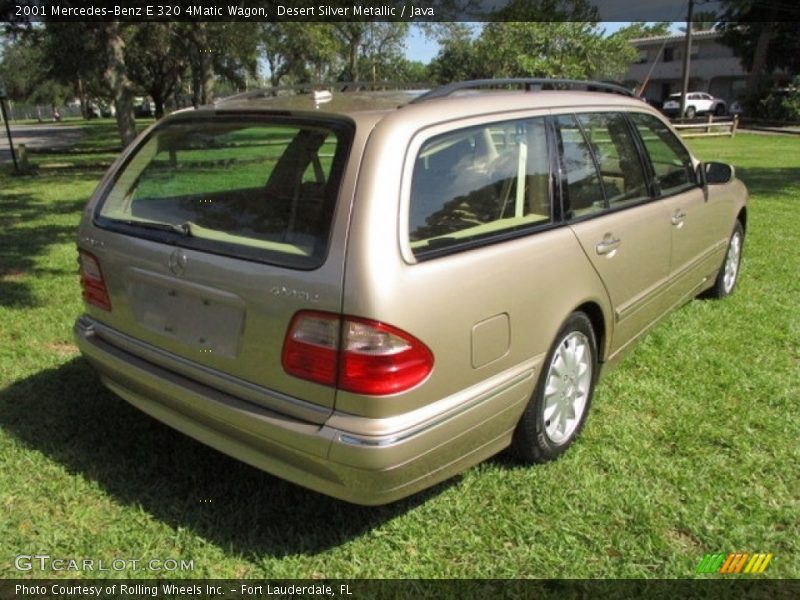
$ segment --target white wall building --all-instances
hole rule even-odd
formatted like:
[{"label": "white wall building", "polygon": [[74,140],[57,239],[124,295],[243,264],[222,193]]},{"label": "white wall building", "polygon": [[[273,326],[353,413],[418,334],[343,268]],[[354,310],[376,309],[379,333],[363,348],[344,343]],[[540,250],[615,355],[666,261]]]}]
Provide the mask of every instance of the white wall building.
[{"label": "white wall building", "polygon": [[[721,43],[719,39],[721,34],[715,31],[693,32],[690,59],[689,91],[703,91],[724,99],[730,104],[744,95],[748,75],[731,48]],[[624,81],[628,87],[642,86],[650,73],[644,96],[649,100],[660,104],[671,93],[680,92],[682,87],[682,69],[685,44],[685,34],[636,39],[630,42],[639,50],[639,62],[630,65]]]}]

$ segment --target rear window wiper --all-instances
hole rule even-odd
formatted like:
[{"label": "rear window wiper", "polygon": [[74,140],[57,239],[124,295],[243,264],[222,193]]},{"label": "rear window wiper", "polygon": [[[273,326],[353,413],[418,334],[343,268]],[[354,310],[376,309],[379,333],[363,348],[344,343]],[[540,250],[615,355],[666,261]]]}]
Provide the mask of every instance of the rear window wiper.
[{"label": "rear window wiper", "polygon": [[122,223],[132,226],[144,228],[177,233],[188,238],[192,236],[191,225],[189,221],[179,224],[174,224],[150,221],[128,220],[123,220]]}]

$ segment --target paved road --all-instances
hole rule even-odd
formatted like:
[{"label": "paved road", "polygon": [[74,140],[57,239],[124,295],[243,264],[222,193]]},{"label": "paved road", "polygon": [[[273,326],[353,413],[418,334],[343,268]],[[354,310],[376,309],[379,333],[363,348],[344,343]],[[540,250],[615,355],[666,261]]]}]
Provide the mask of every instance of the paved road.
[{"label": "paved road", "polygon": [[[44,124],[40,125],[11,125],[11,132],[15,149],[20,144],[25,144],[27,148],[34,148],[38,149],[67,147],[73,144],[83,136],[82,127],[77,125],[55,125]],[[11,161],[11,156],[4,124],[0,124],[0,162]]]}]

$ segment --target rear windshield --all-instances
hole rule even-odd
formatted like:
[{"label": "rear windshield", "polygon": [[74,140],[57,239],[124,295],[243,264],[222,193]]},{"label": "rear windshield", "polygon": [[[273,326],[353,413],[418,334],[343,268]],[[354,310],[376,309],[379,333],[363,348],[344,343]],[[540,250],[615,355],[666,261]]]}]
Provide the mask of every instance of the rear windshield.
[{"label": "rear windshield", "polygon": [[123,167],[101,201],[96,217],[97,225],[130,234],[207,251],[300,268],[314,268],[323,262],[326,254],[334,206],[352,137],[352,128],[347,122],[215,118],[172,123],[155,129]]}]

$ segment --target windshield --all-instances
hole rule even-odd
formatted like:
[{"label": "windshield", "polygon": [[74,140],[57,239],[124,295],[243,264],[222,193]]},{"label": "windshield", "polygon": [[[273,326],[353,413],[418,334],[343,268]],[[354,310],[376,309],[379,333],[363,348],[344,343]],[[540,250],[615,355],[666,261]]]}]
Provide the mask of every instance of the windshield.
[{"label": "windshield", "polygon": [[96,215],[97,225],[163,241],[268,262],[285,263],[309,268],[320,265],[326,252],[334,205],[352,135],[351,128],[344,123],[280,120],[264,121],[238,118],[197,119],[168,124],[157,129],[142,143],[106,192]]}]

